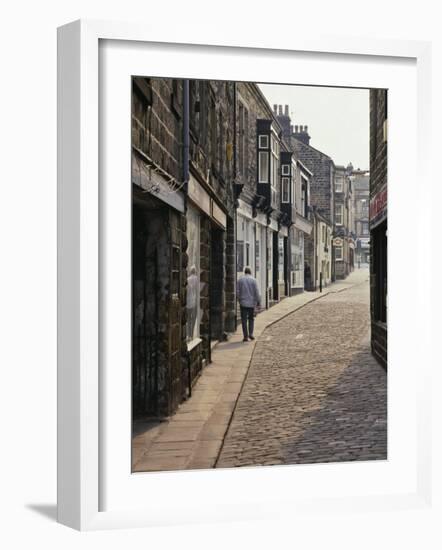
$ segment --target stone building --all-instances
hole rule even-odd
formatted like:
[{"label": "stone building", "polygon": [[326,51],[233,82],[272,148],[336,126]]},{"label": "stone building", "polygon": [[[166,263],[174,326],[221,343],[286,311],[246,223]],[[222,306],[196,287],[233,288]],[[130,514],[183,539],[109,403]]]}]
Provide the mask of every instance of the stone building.
[{"label": "stone building", "polygon": [[[312,222],[314,226],[310,237],[306,239],[305,248],[305,256],[306,290],[316,290],[319,286],[321,278],[330,282],[335,280],[335,268],[333,247],[331,241],[326,247],[328,251],[322,250],[320,259],[317,255],[318,250],[317,225],[321,227],[320,231],[322,236],[322,227],[326,226],[332,240],[334,236],[335,206],[334,180],[335,176],[335,166],[333,160],[327,155],[310,145],[310,137],[307,126],[295,125],[292,133],[290,142],[294,153],[302,164],[310,171],[310,194],[309,199],[312,210]],[[329,269],[327,271],[327,261]],[[325,265],[325,271],[322,270]]]},{"label": "stone building", "polygon": [[[242,274],[245,266],[249,266],[258,283],[263,306],[268,308],[290,294],[290,257],[289,228],[292,221],[292,213],[291,206],[294,200],[294,165],[291,153],[282,136],[282,130],[267,101],[257,85],[252,83],[236,83],[236,94],[235,193],[237,198],[236,235],[236,247],[237,257],[236,268],[238,278]],[[284,164],[284,174],[280,167]]]},{"label": "stone building", "polygon": [[370,239],[370,276],[371,298],[371,345],[373,354],[383,366],[387,368],[387,121],[388,117],[387,102],[387,90],[381,89],[371,89],[370,94],[370,203],[369,209]]},{"label": "stone building", "polygon": [[313,291],[321,290],[329,285],[331,281],[332,263],[332,240],[333,228],[329,221],[323,216],[320,213],[316,207],[312,205],[311,214],[311,218],[313,227],[311,235],[306,242],[306,257],[311,259],[307,276],[309,280],[309,284],[306,288]]},{"label": "stone building", "polygon": [[335,165],[334,176],[335,216],[335,227],[333,243],[334,271],[336,279],[345,279],[354,268],[355,237],[354,228],[353,197],[352,182],[350,176],[352,167],[346,168],[342,166]]},{"label": "stone building", "polygon": [[163,416],[171,414],[189,393],[204,364],[210,361],[210,344],[213,339],[223,338],[225,332],[235,328],[235,245],[232,147],[234,119],[234,88],[232,83],[152,78],[134,78],[132,98],[133,275],[133,416]]},{"label": "stone building", "polygon": [[353,169],[350,177],[352,181],[353,191],[353,207],[355,219],[354,220],[356,239],[355,256],[356,254],[355,262],[359,265],[369,263],[370,253],[369,213],[369,172],[365,170]]},{"label": "stone building", "polygon": [[[283,191],[288,182],[286,176],[290,173],[290,196],[287,192],[282,194],[281,208],[287,214],[289,223],[289,294],[293,295],[304,291],[306,287],[305,272],[305,242],[311,237],[313,228],[310,212],[310,182],[313,174],[299,159],[293,149],[291,140],[293,132],[288,105],[273,105],[273,113],[282,129],[282,135],[290,153],[283,153],[281,168],[281,186]],[[285,160],[290,158],[291,162],[290,171]]]}]

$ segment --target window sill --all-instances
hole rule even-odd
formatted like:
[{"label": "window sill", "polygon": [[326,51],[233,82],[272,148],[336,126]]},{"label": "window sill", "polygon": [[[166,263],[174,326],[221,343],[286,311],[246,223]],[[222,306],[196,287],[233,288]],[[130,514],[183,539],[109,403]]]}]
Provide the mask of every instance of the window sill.
[{"label": "window sill", "polygon": [[187,351],[190,352],[202,342],[202,339],[198,337],[187,343]]}]

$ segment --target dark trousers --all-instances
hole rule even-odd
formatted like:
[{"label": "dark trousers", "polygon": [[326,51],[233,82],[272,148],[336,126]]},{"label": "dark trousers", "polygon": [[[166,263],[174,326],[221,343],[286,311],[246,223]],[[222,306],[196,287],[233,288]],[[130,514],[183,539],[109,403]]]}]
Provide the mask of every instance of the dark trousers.
[{"label": "dark trousers", "polygon": [[248,338],[248,336],[253,336],[254,324],[254,307],[246,307],[240,306],[241,316],[242,327],[243,333],[244,338]]}]

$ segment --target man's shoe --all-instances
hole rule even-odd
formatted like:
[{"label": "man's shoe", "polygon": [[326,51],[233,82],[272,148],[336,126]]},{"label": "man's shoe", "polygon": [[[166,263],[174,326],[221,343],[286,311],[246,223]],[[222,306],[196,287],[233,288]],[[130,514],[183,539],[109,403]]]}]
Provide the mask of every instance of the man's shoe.
[{"label": "man's shoe", "polygon": [[251,340],[255,340],[255,337],[253,336],[249,336],[250,341]]},{"label": "man's shoe", "polygon": [[243,342],[248,342],[248,338],[243,338]]}]

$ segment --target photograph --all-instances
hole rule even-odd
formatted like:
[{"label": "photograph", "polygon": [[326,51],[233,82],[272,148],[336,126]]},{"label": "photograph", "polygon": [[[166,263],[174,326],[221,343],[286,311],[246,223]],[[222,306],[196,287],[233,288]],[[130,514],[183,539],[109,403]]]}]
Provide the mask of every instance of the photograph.
[{"label": "photograph", "polygon": [[131,81],[132,290],[132,372],[128,372],[132,390],[132,473],[362,461],[387,460],[387,89],[376,89],[194,79],[133,75]]}]

